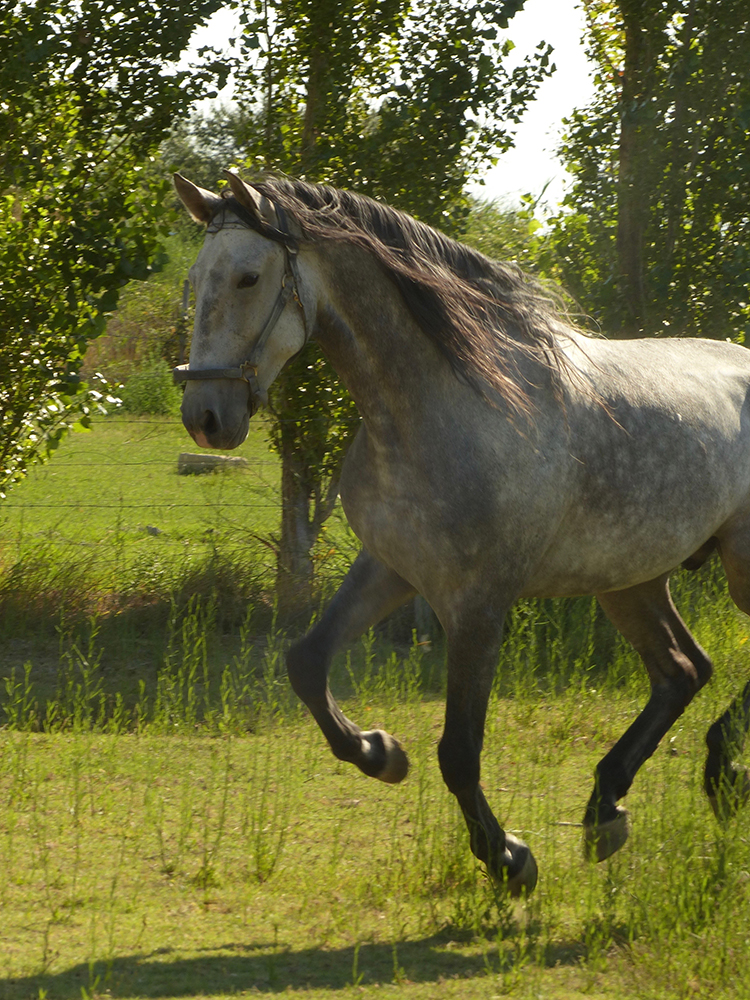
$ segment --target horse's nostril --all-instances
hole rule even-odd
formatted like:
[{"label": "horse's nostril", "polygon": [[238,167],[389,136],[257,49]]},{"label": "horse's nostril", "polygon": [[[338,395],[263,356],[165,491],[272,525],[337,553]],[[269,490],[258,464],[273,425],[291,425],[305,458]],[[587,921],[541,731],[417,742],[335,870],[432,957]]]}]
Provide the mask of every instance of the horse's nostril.
[{"label": "horse's nostril", "polygon": [[218,430],[219,426],[217,418],[212,410],[205,410],[200,421],[200,429],[206,436],[214,433]]}]

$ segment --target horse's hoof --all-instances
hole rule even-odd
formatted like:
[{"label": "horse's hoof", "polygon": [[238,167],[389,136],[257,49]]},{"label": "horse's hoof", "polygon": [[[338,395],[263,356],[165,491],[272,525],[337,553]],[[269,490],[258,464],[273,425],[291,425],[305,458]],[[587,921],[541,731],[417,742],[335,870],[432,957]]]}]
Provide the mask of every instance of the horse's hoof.
[{"label": "horse's hoof", "polygon": [[520,871],[515,875],[506,879],[506,887],[509,895],[513,898],[518,898],[524,895],[530,895],[536,886],[538,878],[538,870],[535,860],[531,851],[527,848],[526,858]]},{"label": "horse's hoof", "polygon": [[385,758],[385,762],[382,768],[373,776],[386,783],[399,783],[407,776],[409,768],[409,761],[406,753],[398,740],[383,730],[362,733],[362,739],[369,744],[381,742]]},{"label": "horse's hoof", "polygon": [[723,773],[720,782],[719,789],[713,794],[708,795],[709,802],[716,818],[721,823],[726,823],[735,815],[740,808],[750,800],[750,771],[745,767],[733,763],[729,770]]},{"label": "horse's hoof", "polygon": [[584,853],[586,858],[593,861],[600,862],[611,856],[624,845],[628,838],[630,831],[630,821],[628,811],[621,807],[617,807],[617,814],[615,818],[595,826],[584,825]]},{"label": "horse's hoof", "polygon": [[512,898],[517,898],[530,895],[536,886],[538,878],[538,869],[532,853],[527,845],[511,835],[506,834],[506,852],[512,856],[512,867],[520,865],[519,869],[512,875],[508,874],[508,868],[503,869],[504,873],[502,880],[503,886]]}]

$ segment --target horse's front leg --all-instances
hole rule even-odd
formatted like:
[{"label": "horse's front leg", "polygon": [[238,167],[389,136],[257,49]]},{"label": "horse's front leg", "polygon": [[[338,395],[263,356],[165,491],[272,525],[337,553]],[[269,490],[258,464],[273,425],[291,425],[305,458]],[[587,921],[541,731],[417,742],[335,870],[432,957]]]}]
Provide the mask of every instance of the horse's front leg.
[{"label": "horse's front leg", "polygon": [[337,593],[319,621],[287,654],[287,670],[293,689],[311,711],[336,757],[353,763],[368,775],[389,783],[400,782],[408,773],[408,758],[398,741],[382,730],[363,731],[342,713],[328,688],[328,673],[333,655],[343,645],[353,640],[413,596],[415,591],[406,581],[363,550],[354,562]]},{"label": "horse's front leg", "polygon": [[447,787],[457,798],[469,830],[471,851],[486,865],[491,876],[500,882],[512,896],[530,893],[537,883],[537,868],[532,853],[526,844],[502,830],[491,810],[480,786],[480,762],[487,706],[499,655],[504,617],[480,613],[446,630],[448,639],[448,671],[445,728],[438,749],[441,771]]}]

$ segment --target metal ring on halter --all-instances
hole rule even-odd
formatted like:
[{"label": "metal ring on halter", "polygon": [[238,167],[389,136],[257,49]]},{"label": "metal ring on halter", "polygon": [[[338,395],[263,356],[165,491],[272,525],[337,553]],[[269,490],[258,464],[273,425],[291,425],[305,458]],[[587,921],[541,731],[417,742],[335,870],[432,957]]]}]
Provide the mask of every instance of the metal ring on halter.
[{"label": "metal ring on halter", "polygon": [[[177,366],[173,369],[173,381],[176,385],[195,380],[227,378],[232,379],[241,379],[249,383],[250,391],[249,405],[251,410],[257,409],[257,404],[263,397],[258,382],[258,367],[262,353],[269,338],[284,310],[290,298],[293,298],[302,311],[305,345],[309,338],[309,334],[305,310],[298,291],[299,275],[296,257],[297,249],[282,241],[285,266],[280,289],[270,314],[263,327],[251,353],[250,359],[237,367],[202,369],[191,368],[189,363]],[[286,216],[281,206],[275,206],[281,227],[278,231],[287,237],[289,233],[286,224]],[[240,214],[232,204],[231,208],[242,220],[248,213],[243,209]]]}]

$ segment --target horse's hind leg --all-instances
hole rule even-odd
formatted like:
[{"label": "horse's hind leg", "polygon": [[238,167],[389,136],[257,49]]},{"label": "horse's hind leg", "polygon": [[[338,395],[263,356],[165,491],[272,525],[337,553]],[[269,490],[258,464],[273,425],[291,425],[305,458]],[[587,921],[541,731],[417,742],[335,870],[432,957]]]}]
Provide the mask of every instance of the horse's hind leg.
[{"label": "horse's hind leg", "polygon": [[653,754],[662,738],[682,713],[697,692],[710,678],[713,669],[708,656],[694,640],[673,605],[668,588],[668,577],[664,577],[626,590],[597,595],[603,609],[615,626],[632,644],[644,661],[651,684],[651,697],[642,712],[595,769],[595,785],[584,816],[584,843],[588,856],[603,860],[623,845],[628,835],[628,813],[616,803],[627,793],[640,766]]},{"label": "horse's hind leg", "polygon": [[438,750],[441,772],[448,788],[457,798],[469,830],[471,851],[486,864],[491,876],[501,882],[512,896],[533,890],[537,880],[537,869],[533,856],[526,845],[501,829],[486,800],[480,785],[480,763],[486,711],[501,644],[503,617],[481,612],[461,620],[460,624],[446,625],[448,644],[448,671],[445,726]]},{"label": "horse's hind leg", "polygon": [[292,687],[314,716],[336,757],[353,763],[366,774],[390,783],[401,781],[408,772],[408,759],[400,744],[388,734],[380,730],[364,732],[341,712],[328,687],[328,672],[333,655],[338,648],[357,637],[413,595],[415,590],[398,575],[363,551],[354,562],[337,593],[318,622],[287,654],[287,668]]},{"label": "horse's hind leg", "polygon": [[722,822],[728,820],[739,807],[750,799],[750,775],[747,768],[736,763],[734,759],[742,751],[750,724],[750,682],[748,682],[742,692],[719,719],[715,721],[709,729],[706,738],[708,749],[704,777],[704,787],[715,815]]},{"label": "horse's hind leg", "polygon": [[[750,725],[750,681],[726,711],[709,728],[706,738],[708,749],[704,775],[704,786],[714,813],[720,821],[726,821],[750,796],[750,775],[747,769],[735,763],[734,758],[741,753]],[[750,615],[750,532],[745,528],[737,528],[730,534],[720,539],[719,548],[728,581],[730,594],[741,611]]]}]

